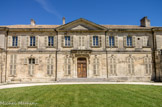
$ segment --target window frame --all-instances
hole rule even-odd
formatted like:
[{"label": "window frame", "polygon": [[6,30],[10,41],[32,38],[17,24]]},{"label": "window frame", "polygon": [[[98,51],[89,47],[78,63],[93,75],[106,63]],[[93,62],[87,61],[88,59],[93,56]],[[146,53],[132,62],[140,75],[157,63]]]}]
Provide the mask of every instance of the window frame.
[{"label": "window frame", "polygon": [[32,47],[36,47],[36,36],[30,36],[30,42],[29,46]]},{"label": "window frame", "polygon": [[18,36],[12,36],[12,47],[18,47]]}]

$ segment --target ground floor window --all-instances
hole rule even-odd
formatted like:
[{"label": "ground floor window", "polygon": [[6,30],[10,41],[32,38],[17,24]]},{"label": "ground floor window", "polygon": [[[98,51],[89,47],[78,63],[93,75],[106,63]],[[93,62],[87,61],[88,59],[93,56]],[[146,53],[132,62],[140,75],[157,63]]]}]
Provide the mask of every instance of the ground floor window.
[{"label": "ground floor window", "polygon": [[116,58],[113,56],[112,55],[109,59],[109,63],[110,73],[112,75],[117,75],[116,70]]},{"label": "ground floor window", "polygon": [[152,70],[152,67],[151,58],[147,57],[145,57],[144,60],[146,72],[146,74],[149,74],[147,75],[151,74]]},{"label": "ground floor window", "polygon": [[16,61],[17,57],[16,59],[17,56],[15,55],[11,55],[10,60],[10,75],[14,76],[15,74],[16,76]]},{"label": "ground floor window", "polygon": [[99,57],[98,59],[96,55],[93,61],[93,69],[94,75],[99,75]]},{"label": "ground floor window", "polygon": [[65,75],[70,75],[71,73],[71,59],[68,57],[66,57],[65,60],[64,71],[65,69]]},{"label": "ground floor window", "polygon": [[53,62],[54,62],[53,58],[48,58],[47,61],[47,73],[48,75],[52,75],[53,74],[54,66]]},{"label": "ground floor window", "polygon": [[131,56],[127,58],[128,69],[128,73],[132,75],[134,75],[134,60]]}]

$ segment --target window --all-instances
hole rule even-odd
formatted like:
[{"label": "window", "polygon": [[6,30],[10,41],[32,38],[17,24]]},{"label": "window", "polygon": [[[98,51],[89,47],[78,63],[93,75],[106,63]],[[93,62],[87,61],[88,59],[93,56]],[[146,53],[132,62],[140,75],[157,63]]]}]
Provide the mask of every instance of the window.
[{"label": "window", "polygon": [[54,70],[53,63],[53,58],[48,58],[47,61],[47,73],[48,75],[52,75],[53,73],[53,68]]},{"label": "window", "polygon": [[30,46],[36,46],[35,43],[35,36],[31,36],[30,39]]},{"label": "window", "polygon": [[33,58],[29,58],[29,64],[35,64],[35,59]]},{"label": "window", "polygon": [[127,60],[128,66],[128,70],[129,74],[134,75],[134,61],[132,57],[128,57]]},{"label": "window", "polygon": [[70,46],[70,36],[65,36],[65,46]]},{"label": "window", "polygon": [[65,60],[65,70],[64,68],[65,72],[65,75],[70,75],[71,73],[71,59],[68,57],[66,57]]},{"label": "window", "polygon": [[18,46],[18,43],[17,45],[18,41],[18,37],[17,36],[13,36],[12,39],[12,46]]},{"label": "window", "polygon": [[114,36],[109,36],[109,46],[112,47],[115,45],[114,42]]},{"label": "window", "polygon": [[80,49],[84,49],[85,47],[85,42],[84,38],[86,37],[82,36],[79,36],[79,43],[78,48]]},{"label": "window", "polygon": [[54,46],[54,37],[53,36],[49,36],[48,39],[48,46]]},{"label": "window", "polygon": [[130,46],[131,48],[132,44],[132,37],[131,36],[127,36],[127,46]]},{"label": "window", "polygon": [[99,57],[98,59],[96,55],[93,61],[93,69],[94,75],[98,75],[99,73]]},{"label": "window", "polygon": [[14,76],[15,74],[16,76],[16,55],[11,55],[11,56],[10,60],[11,58],[10,63],[10,75]]},{"label": "window", "polygon": [[93,46],[98,46],[98,36],[93,36]]},{"label": "window", "polygon": [[111,56],[109,60],[110,62],[110,74],[112,75],[116,75],[116,60],[112,55],[112,58]]},{"label": "window", "polygon": [[34,58],[29,58],[29,75],[31,75],[32,76],[34,72],[34,68],[35,60]]},{"label": "window", "polygon": [[147,57],[144,58],[144,59],[146,71],[146,74],[149,74],[147,75],[151,74],[152,70],[151,58]]}]

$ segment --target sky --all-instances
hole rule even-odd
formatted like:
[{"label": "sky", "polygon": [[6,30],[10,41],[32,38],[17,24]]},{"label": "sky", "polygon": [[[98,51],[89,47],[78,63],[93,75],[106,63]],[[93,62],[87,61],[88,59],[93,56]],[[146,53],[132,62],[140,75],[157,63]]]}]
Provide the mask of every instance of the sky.
[{"label": "sky", "polygon": [[151,26],[162,26],[162,0],[0,0],[0,25],[30,24],[30,19],[34,19],[38,25],[61,25],[62,23],[62,17],[66,17],[66,23],[73,21],[80,18],[84,18],[88,20],[98,24],[117,25],[140,25],[140,19],[146,16],[151,20]]}]

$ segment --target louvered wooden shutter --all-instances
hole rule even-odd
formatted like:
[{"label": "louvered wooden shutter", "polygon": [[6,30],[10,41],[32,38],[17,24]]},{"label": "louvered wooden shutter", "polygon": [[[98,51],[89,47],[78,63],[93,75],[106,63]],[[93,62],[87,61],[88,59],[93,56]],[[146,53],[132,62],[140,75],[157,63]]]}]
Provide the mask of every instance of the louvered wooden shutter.
[{"label": "louvered wooden shutter", "polygon": [[39,64],[39,58],[36,58],[35,60],[35,64]]},{"label": "louvered wooden shutter", "polygon": [[127,36],[124,36],[123,40],[125,48],[127,45]]},{"label": "louvered wooden shutter", "polygon": [[143,46],[147,46],[147,37],[145,35],[143,38]]},{"label": "louvered wooden shutter", "polygon": [[62,43],[61,41],[62,47],[64,47],[64,42],[65,36],[62,36]]},{"label": "louvered wooden shutter", "polygon": [[103,37],[99,36],[99,45],[101,48],[102,44],[102,38]]},{"label": "louvered wooden shutter", "polygon": [[115,46],[118,47],[118,36],[115,36]]},{"label": "louvered wooden shutter", "polygon": [[83,35],[82,40],[82,46],[85,46],[85,37]]},{"label": "louvered wooden shutter", "polygon": [[70,46],[74,47],[73,46],[73,36],[70,36]]},{"label": "louvered wooden shutter", "polygon": [[28,59],[26,57],[24,60],[24,65],[27,65],[28,63]]},{"label": "louvered wooden shutter", "polygon": [[79,36],[79,46],[80,48],[82,43],[81,42],[81,36]]},{"label": "louvered wooden shutter", "polygon": [[21,36],[18,36],[18,47],[21,47]]},{"label": "louvered wooden shutter", "polygon": [[44,39],[44,46],[47,47],[48,45],[48,36],[45,36]]},{"label": "louvered wooden shutter", "polygon": [[39,47],[39,40],[38,36],[36,36],[36,40],[35,43],[36,41],[36,46]]},{"label": "louvered wooden shutter", "polygon": [[12,45],[12,36],[8,36],[8,47],[11,47]]},{"label": "louvered wooden shutter", "polygon": [[135,47],[136,39],[136,37],[134,35],[132,38],[132,46]]},{"label": "louvered wooden shutter", "polygon": [[90,36],[90,47],[92,47],[92,36]]},{"label": "louvered wooden shutter", "polygon": [[97,58],[97,71],[96,72],[98,76],[99,74],[99,66],[100,68],[99,58]]},{"label": "louvered wooden shutter", "polygon": [[106,36],[106,46],[109,47],[109,36]]},{"label": "louvered wooden shutter", "polygon": [[57,45],[57,36],[54,36],[54,46],[56,49]]},{"label": "louvered wooden shutter", "polygon": [[30,36],[28,36],[26,37],[27,41],[27,46],[30,46]]}]

